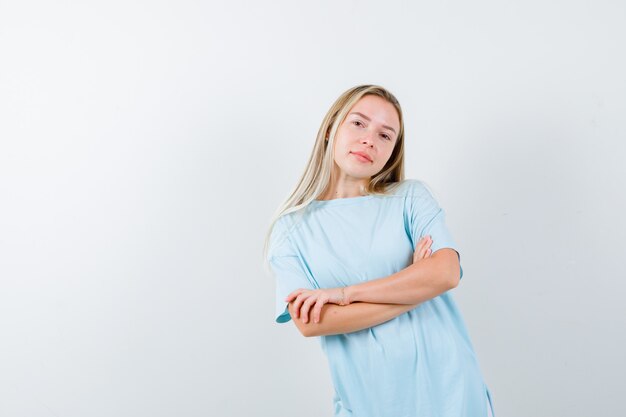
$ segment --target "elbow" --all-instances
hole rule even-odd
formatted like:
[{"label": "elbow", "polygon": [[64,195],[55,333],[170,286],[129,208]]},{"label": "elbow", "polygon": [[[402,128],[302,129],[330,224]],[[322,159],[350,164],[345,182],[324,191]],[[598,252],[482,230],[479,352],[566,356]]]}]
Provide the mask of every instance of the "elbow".
[{"label": "elbow", "polygon": [[459,276],[457,275],[455,275],[453,279],[449,280],[449,286],[448,284],[449,289],[453,289],[457,287],[459,285],[460,281]]},{"label": "elbow", "polygon": [[306,324],[301,321],[301,319],[297,319],[298,324],[300,331],[303,336],[308,338],[313,337],[321,336],[323,334],[320,327],[321,323],[315,323],[310,321]]},{"label": "elbow", "polygon": [[449,289],[451,289],[455,288],[459,285],[460,281],[460,267],[459,263],[456,263],[454,268],[450,268],[453,270],[449,272],[448,277],[449,277],[448,282]]},{"label": "elbow", "polygon": [[295,318],[295,310],[293,306],[293,301],[288,303],[288,310],[292,320],[300,332],[304,337],[312,337],[316,336],[313,330],[311,323],[303,323],[301,318]]},{"label": "elbow", "polygon": [[297,321],[292,319],[298,328],[302,336],[308,338],[313,336],[309,330],[308,329],[306,325],[302,325],[297,322]]},{"label": "elbow", "polygon": [[299,318],[294,320],[294,321],[299,329],[300,333],[305,337],[308,338],[316,336],[316,334],[314,334],[312,326],[308,323],[304,324],[300,318]]},{"label": "elbow", "polygon": [[443,276],[442,281],[445,282],[446,290],[455,288],[459,285],[461,276],[460,257],[457,251],[451,248],[446,248],[436,251],[435,253],[441,261],[441,272]]},{"label": "elbow", "polygon": [[307,330],[306,325],[302,325],[300,321],[300,324],[299,321],[293,318],[291,319],[295,322],[294,323],[303,337],[310,337],[310,335],[308,329]]},{"label": "elbow", "polygon": [[294,321],[299,329],[301,334],[305,337],[309,338],[318,336],[321,335],[317,333],[314,328],[310,323],[305,324],[299,319],[294,320]]}]

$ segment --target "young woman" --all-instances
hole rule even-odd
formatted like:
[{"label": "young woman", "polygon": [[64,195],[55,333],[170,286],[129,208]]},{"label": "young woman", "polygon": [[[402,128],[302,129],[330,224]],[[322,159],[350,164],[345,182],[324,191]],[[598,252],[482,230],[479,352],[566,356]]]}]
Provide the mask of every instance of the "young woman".
[{"label": "young woman", "polygon": [[449,290],[457,286],[463,275],[456,243],[445,224],[445,214],[423,181],[404,178],[404,131],[401,107],[393,95],[381,86],[363,85],[349,89],[338,98],[323,119],[309,163],[296,188],[276,214],[265,242],[265,258],[276,281],[276,322],[283,323],[292,320],[304,337],[318,336],[329,363],[334,389],[334,416],[373,417],[485,417],[493,414],[491,395],[482,375],[465,324]]}]

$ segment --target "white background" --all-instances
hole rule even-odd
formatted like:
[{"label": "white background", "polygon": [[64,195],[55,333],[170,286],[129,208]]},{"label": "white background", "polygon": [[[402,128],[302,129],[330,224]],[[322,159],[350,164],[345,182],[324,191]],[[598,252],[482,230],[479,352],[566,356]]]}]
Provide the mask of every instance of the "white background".
[{"label": "white background", "polygon": [[343,91],[358,84],[380,84],[397,95],[406,117],[406,177],[426,180],[446,211],[449,227],[460,246],[465,277],[453,294],[461,309],[499,417],[626,415],[623,393],[626,312],[624,298],[626,86],[626,5],[615,1],[446,1],[442,2],[376,1],[269,2],[143,1],[96,2],[0,1],[0,415],[9,417],[160,416],[331,416],[332,387],[326,361],[316,338],[303,338],[292,323],[274,324],[274,283],[262,268],[261,249],[271,214],[295,185],[305,166],[324,113]]}]

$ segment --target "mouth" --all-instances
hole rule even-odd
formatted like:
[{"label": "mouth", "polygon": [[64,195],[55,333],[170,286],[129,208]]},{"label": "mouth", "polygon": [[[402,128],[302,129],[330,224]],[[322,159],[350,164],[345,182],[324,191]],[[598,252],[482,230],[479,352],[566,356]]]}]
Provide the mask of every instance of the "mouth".
[{"label": "mouth", "polygon": [[351,152],[356,158],[362,162],[369,162],[371,163],[372,161],[368,156],[362,153],[358,152]]}]

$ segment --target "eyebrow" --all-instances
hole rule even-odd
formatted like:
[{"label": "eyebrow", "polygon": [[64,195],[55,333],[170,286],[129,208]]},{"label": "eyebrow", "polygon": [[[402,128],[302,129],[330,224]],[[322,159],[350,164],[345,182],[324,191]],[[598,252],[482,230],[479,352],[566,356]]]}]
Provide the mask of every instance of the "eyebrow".
[{"label": "eyebrow", "polygon": [[[355,114],[360,116],[367,120],[367,121],[371,121],[371,119],[365,115],[359,112],[353,112],[349,114]],[[397,132],[392,127],[385,125],[383,125],[383,128],[393,131],[397,136]]]}]

